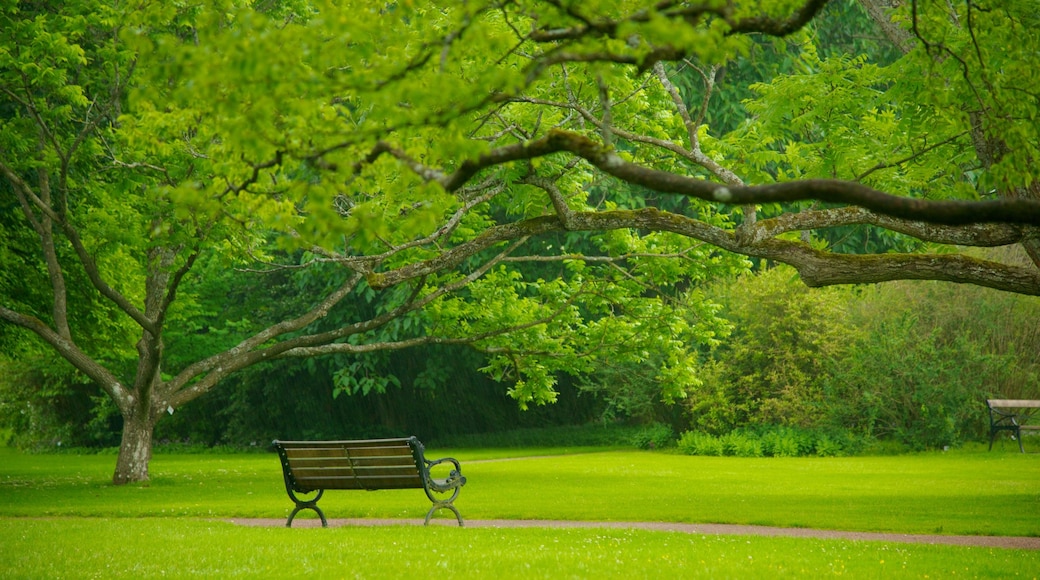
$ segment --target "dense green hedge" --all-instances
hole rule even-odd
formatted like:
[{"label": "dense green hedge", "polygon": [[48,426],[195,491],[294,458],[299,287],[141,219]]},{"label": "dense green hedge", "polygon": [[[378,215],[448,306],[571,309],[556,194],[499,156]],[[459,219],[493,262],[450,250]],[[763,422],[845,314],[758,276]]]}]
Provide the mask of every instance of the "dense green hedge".
[{"label": "dense green hedge", "polygon": [[678,439],[678,450],[687,455],[759,457],[838,456],[856,454],[863,450],[868,442],[865,438],[856,436],[849,431],[837,430],[806,429],[787,426],[772,425],[738,429],[719,436],[697,431],[687,431]]}]

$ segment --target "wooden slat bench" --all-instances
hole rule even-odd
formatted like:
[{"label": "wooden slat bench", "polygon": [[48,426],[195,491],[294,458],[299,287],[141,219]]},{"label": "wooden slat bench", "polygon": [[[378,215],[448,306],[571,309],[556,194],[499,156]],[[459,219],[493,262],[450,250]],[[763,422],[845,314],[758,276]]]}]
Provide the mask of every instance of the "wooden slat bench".
[{"label": "wooden slat bench", "polygon": [[[327,441],[274,441],[273,445],[280,456],[286,489],[290,499],[296,504],[285,525],[291,527],[293,519],[301,510],[310,509],[317,512],[324,528],[328,526],[323,512],[316,504],[326,490],[369,490],[422,488],[433,504],[424,521],[427,525],[436,510],[447,509],[453,512],[462,527],[463,519],[453,503],[466,481],[458,461],[453,458],[445,458],[432,461],[426,459],[424,447],[415,437],[390,439]],[[431,476],[431,468],[442,463],[450,463],[453,467],[445,479],[436,479]],[[316,496],[308,500],[301,499],[295,494],[309,494],[315,492]]]},{"label": "wooden slat bench", "polygon": [[988,399],[987,404],[990,416],[990,443],[989,447],[991,451],[997,432],[1006,431],[1012,432],[1020,447],[1020,451],[1024,453],[1024,449],[1021,434],[1021,430],[1040,430],[1040,425],[1027,424],[1030,418],[1040,410],[1040,400]]}]

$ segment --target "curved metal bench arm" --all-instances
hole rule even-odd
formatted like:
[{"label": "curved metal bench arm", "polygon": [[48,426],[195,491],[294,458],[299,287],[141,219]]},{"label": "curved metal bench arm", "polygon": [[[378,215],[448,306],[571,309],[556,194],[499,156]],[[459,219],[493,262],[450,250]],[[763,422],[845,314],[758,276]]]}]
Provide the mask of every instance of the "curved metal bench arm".
[{"label": "curved metal bench arm", "polygon": [[[464,522],[459,512],[452,502],[458,497],[461,488],[466,482],[466,478],[462,475],[460,462],[454,458],[443,458],[435,460],[425,459],[425,447],[417,438],[412,437],[410,441],[417,464],[421,469],[424,490],[433,505],[427,514],[424,525],[428,525],[430,520],[435,512],[442,509],[448,509],[454,513],[460,527],[464,526]],[[431,468],[444,463],[451,463],[453,467],[446,479],[435,479],[431,474]],[[447,493],[451,492],[451,496],[445,499],[437,497],[435,493]]]},{"label": "curved metal bench arm", "polygon": [[[428,525],[430,520],[435,512],[441,509],[448,509],[454,513],[460,527],[464,526],[464,522],[457,508],[453,505],[453,501],[458,497],[462,486],[466,483],[466,479],[461,473],[461,466],[455,458],[444,458],[432,461],[423,458],[424,466],[423,472],[424,490],[427,496],[433,504],[426,517],[424,525]],[[454,466],[446,479],[434,479],[431,474],[431,467],[447,462]],[[444,499],[436,497],[435,493],[447,493],[451,492],[450,497]]]}]

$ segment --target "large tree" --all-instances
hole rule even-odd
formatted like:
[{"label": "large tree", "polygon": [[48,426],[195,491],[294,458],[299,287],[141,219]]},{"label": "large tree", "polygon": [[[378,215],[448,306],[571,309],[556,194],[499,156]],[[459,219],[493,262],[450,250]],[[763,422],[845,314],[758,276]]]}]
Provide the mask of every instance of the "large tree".
[{"label": "large tree", "polygon": [[[965,254],[960,247],[1023,244],[1035,259],[1040,221],[1036,76],[1040,70],[1029,2],[1006,2],[999,10],[929,3],[880,12],[903,41],[904,58],[881,67],[857,55],[820,56],[815,43],[825,0],[738,2],[499,0],[480,2],[280,2],[110,3],[80,1],[0,4],[0,236],[0,321],[0,332],[26,329],[105,391],[125,420],[114,482],[147,480],[152,434],[158,419],[212,389],[229,374],[262,361],[443,343],[470,343],[488,354],[488,373],[507,381],[520,404],[552,401],[555,374],[653,360],[665,399],[697,385],[694,351],[723,330],[695,287],[707,278],[746,267],[745,256],[789,263],[809,286],[930,278],[1040,295],[1040,264],[1004,264]],[[298,300],[199,326],[198,298],[231,266],[258,273],[316,271]],[[709,106],[725,69],[771,40],[795,69],[754,86],[745,120],[724,134],[712,130]],[[851,254],[827,232],[859,225],[889,232],[902,252]],[[195,355],[192,332],[214,347]]]}]

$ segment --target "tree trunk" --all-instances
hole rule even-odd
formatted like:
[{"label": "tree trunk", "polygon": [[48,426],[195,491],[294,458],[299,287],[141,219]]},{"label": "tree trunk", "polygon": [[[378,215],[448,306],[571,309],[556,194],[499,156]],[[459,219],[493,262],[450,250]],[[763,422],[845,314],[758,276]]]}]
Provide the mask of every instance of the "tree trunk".
[{"label": "tree trunk", "polygon": [[139,411],[130,416],[124,415],[124,423],[120,448],[117,463],[113,477],[113,485],[123,485],[129,483],[147,481],[149,477],[148,470],[152,452],[153,433],[157,420],[150,417],[151,413]]}]

